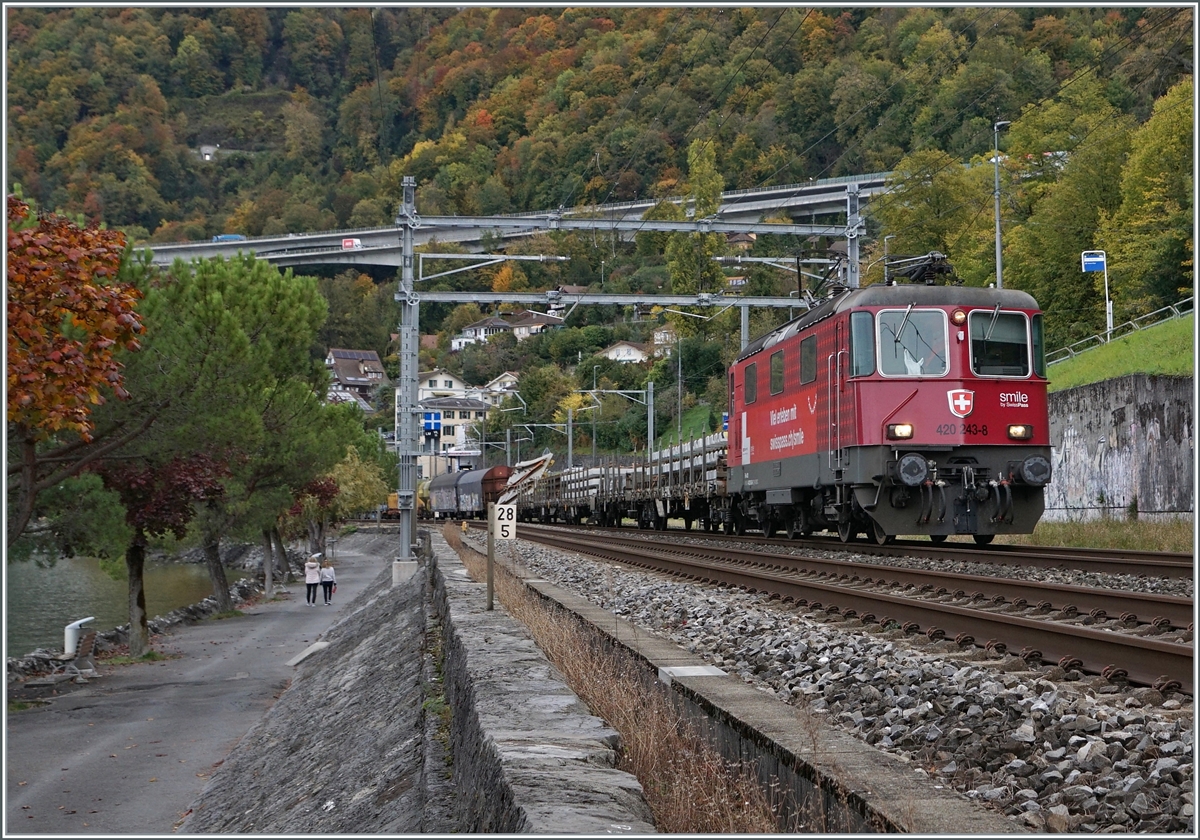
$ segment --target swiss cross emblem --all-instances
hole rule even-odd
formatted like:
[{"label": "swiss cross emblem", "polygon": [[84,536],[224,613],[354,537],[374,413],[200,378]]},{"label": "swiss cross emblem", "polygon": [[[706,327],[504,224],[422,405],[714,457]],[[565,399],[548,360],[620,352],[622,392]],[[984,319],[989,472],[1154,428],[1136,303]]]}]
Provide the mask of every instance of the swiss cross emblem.
[{"label": "swiss cross emblem", "polygon": [[966,389],[952,389],[947,392],[948,401],[950,410],[957,417],[964,418],[972,413],[974,392]]}]

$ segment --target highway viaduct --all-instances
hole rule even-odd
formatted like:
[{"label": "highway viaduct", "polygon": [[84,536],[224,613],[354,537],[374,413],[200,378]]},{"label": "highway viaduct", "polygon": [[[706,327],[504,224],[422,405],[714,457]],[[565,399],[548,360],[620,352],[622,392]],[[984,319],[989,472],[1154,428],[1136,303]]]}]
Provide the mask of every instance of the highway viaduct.
[{"label": "highway viaduct", "polygon": [[[170,265],[177,257],[188,261],[249,251],[281,267],[298,267],[316,265],[381,266],[402,267],[404,257],[398,225],[380,227],[253,237],[241,241],[169,243],[149,246],[156,265]],[[887,172],[827,179],[799,184],[724,192],[720,210],[710,218],[715,223],[752,225],[767,215],[786,215],[796,222],[847,216],[847,189],[856,184],[860,201],[867,201],[884,190]],[[509,223],[502,227],[488,227],[487,217],[478,217],[478,226],[465,225],[466,218],[454,225],[425,223],[412,231],[415,248],[432,242],[461,245],[470,253],[481,253],[484,233],[502,240],[521,239],[546,227],[538,222],[552,216],[576,222],[591,220],[596,230],[610,229],[625,240],[634,236],[627,223],[637,221],[657,202],[647,200],[496,217]],[[528,229],[507,226],[524,217],[532,221]],[[685,205],[684,199],[672,199]]]}]

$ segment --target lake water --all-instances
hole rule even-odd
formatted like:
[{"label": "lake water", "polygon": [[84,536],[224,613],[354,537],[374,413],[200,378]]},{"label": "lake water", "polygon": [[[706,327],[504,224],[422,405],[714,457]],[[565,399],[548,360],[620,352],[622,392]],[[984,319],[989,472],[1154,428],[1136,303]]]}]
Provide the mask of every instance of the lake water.
[{"label": "lake water", "polygon": [[[102,571],[98,559],[74,557],[58,560],[52,568],[41,568],[30,562],[6,563],[5,612],[7,657],[20,657],[38,648],[63,649],[65,624],[90,616],[96,617],[84,627],[105,632],[128,622],[128,584],[125,579],[115,580]],[[147,564],[144,573],[145,595],[149,619],[200,601],[213,592],[205,564]],[[242,575],[226,569],[230,582]]]}]

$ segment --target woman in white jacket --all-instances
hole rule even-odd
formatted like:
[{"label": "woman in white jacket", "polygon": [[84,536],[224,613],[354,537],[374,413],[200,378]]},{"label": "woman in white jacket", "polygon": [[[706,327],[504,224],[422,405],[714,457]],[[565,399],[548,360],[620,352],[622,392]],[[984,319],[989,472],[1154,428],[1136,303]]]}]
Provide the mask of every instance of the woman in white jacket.
[{"label": "woman in white jacket", "polygon": [[331,605],[332,594],[335,588],[336,578],[335,572],[330,560],[326,559],[323,564],[320,570],[319,576],[323,591],[325,605]]},{"label": "woman in white jacket", "polygon": [[304,566],[305,580],[307,589],[306,596],[308,606],[312,606],[316,604],[317,589],[320,581],[320,564],[321,554],[312,554]]}]

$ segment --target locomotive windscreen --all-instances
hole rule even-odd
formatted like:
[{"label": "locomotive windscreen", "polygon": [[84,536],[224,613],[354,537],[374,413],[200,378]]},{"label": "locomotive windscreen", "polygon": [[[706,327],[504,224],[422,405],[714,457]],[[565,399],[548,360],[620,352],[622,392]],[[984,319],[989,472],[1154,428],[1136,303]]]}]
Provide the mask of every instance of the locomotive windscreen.
[{"label": "locomotive windscreen", "polygon": [[880,371],[884,376],[942,376],[948,371],[946,347],[947,324],[945,313],[940,310],[916,310],[911,308],[879,311],[878,316]]},{"label": "locomotive windscreen", "polygon": [[1030,359],[1027,320],[1023,313],[999,313],[976,311],[969,315],[972,369],[977,376],[1009,376],[1024,377],[1029,375]]}]

